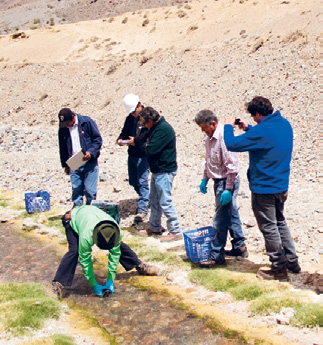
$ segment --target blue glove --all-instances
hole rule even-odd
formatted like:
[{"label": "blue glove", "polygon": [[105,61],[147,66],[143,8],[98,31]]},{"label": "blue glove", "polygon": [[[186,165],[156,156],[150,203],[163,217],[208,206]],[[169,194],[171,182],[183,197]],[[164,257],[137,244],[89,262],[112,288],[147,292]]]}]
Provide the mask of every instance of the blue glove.
[{"label": "blue glove", "polygon": [[104,286],[104,289],[106,289],[110,290],[111,295],[114,291],[114,286],[113,282],[114,281],[108,280]]},{"label": "blue glove", "polygon": [[232,198],[232,194],[231,191],[227,190],[224,190],[221,195],[220,198],[220,202],[222,205],[223,206],[231,202]]},{"label": "blue glove", "polygon": [[103,286],[98,284],[94,286],[93,289],[94,292],[97,296],[102,297],[103,297],[103,290],[106,288]]},{"label": "blue glove", "polygon": [[199,187],[200,188],[200,192],[204,194],[208,193],[207,192],[207,188],[206,186],[208,182],[208,179],[202,179],[202,181]]}]

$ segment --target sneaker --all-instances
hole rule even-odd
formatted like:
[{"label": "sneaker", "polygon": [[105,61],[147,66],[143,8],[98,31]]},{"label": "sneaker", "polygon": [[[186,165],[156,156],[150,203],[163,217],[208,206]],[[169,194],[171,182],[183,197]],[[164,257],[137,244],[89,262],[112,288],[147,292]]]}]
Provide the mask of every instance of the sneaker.
[{"label": "sneaker", "polygon": [[297,274],[301,272],[301,268],[298,262],[294,263],[288,263],[286,264],[286,268],[293,273]]},{"label": "sneaker", "polygon": [[258,270],[257,275],[258,278],[265,280],[272,280],[287,281],[289,280],[286,268],[285,267],[279,270]]},{"label": "sneaker", "polygon": [[135,215],[134,220],[136,222],[141,222],[147,217],[148,213],[149,212],[139,212]]},{"label": "sneaker", "polygon": [[59,299],[63,298],[63,285],[59,282],[53,281],[52,284],[52,291]]},{"label": "sneaker", "polygon": [[165,236],[161,237],[160,240],[162,242],[169,242],[174,241],[181,240],[183,237],[181,233],[179,234],[170,234],[170,233]]},{"label": "sneaker", "polygon": [[225,255],[230,256],[245,258],[247,258],[249,255],[246,245],[244,245],[241,247],[229,250],[225,250]]},{"label": "sneaker", "polygon": [[158,271],[159,271],[157,267],[152,265],[146,264],[148,263],[141,262],[136,268],[139,274],[144,275],[154,276],[158,275]]},{"label": "sneaker", "polygon": [[224,258],[223,259],[215,260],[210,260],[203,262],[199,263],[199,267],[204,268],[209,268],[224,267],[226,266],[226,262]]},{"label": "sneaker", "polygon": [[149,228],[145,230],[142,230],[138,231],[139,234],[144,235],[150,236],[154,235],[156,236],[160,236],[166,231],[163,227],[161,230],[161,232],[156,232]]}]

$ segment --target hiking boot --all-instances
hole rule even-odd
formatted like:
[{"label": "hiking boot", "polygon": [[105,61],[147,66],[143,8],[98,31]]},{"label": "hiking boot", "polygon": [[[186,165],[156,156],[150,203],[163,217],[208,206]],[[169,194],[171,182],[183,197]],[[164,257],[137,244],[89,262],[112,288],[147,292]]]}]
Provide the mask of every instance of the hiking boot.
[{"label": "hiking boot", "polygon": [[224,258],[223,259],[215,260],[210,260],[203,262],[199,263],[199,267],[204,268],[209,268],[224,267],[226,266],[226,262]]},{"label": "hiking boot", "polygon": [[247,258],[249,255],[246,245],[243,245],[243,246],[229,250],[225,250],[225,255],[230,256],[245,258]]},{"label": "hiking boot", "polygon": [[298,262],[294,263],[288,263],[286,264],[286,268],[293,273],[297,274],[300,273],[301,269],[301,268]]},{"label": "hiking boot", "polygon": [[52,292],[60,299],[64,298],[63,297],[63,288],[64,288],[62,284],[59,282],[53,281],[52,284]]},{"label": "hiking boot", "polygon": [[135,215],[134,220],[136,222],[141,222],[147,217],[148,213],[149,212],[139,212]]},{"label": "hiking boot", "polygon": [[154,276],[158,275],[158,271],[159,271],[157,267],[152,265],[146,264],[148,263],[141,262],[136,268],[139,274],[144,275]]},{"label": "hiking boot", "polygon": [[258,278],[265,280],[272,280],[287,281],[289,280],[286,268],[285,267],[279,270],[271,270],[273,269],[267,270],[258,270],[257,275]]},{"label": "hiking boot", "polygon": [[160,240],[162,242],[169,242],[174,241],[181,240],[183,237],[181,233],[179,234],[170,234],[170,233],[165,236],[161,237]]}]

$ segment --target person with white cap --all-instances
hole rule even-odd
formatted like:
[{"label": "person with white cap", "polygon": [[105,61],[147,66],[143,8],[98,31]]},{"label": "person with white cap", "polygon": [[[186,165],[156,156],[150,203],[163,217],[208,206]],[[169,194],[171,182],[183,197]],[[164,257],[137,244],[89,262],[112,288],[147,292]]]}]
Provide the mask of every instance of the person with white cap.
[{"label": "person with white cap", "polygon": [[[64,288],[71,287],[77,265],[79,259],[85,277],[93,289],[94,293],[100,297],[104,297],[105,292],[114,293],[114,282],[116,274],[116,269],[119,261],[127,272],[135,268],[139,274],[152,276],[158,274],[158,270],[156,266],[149,265],[141,261],[130,247],[121,241],[122,237],[122,232],[120,227],[116,221],[109,215],[102,210],[95,206],[89,205],[75,207],[61,218],[64,226],[69,247],[67,252],[62,259],[58,269],[52,282],[52,291],[59,297],[63,297]],[[109,250],[108,271],[107,281],[104,285],[98,284],[94,275],[91,252],[94,244],[104,250]]]},{"label": "person with white cap", "polygon": [[148,130],[144,128],[139,120],[138,114],[143,108],[138,96],[130,93],[123,98],[123,102],[127,112],[129,114],[126,118],[123,128],[116,142],[119,146],[128,145],[128,167],[129,183],[136,191],[139,197],[137,205],[137,210],[135,218],[136,223],[144,220],[148,213],[149,195],[149,186],[148,181],[149,167],[145,153],[139,148]]}]

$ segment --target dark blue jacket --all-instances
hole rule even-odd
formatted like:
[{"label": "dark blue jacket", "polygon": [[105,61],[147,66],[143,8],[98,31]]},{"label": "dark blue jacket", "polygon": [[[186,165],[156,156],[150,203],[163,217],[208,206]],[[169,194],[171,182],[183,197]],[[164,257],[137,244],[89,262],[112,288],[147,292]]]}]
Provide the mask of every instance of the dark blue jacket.
[{"label": "dark blue jacket", "polygon": [[[83,116],[76,114],[78,118],[78,125],[81,147],[84,152],[89,152],[91,155],[91,159],[85,164],[91,164],[95,162],[98,158],[100,154],[100,150],[102,145],[102,138],[95,122],[91,118],[87,116]],[[59,146],[61,163],[63,168],[67,167],[66,161],[72,156],[72,142],[70,136],[69,128],[59,128],[58,134],[59,140]]]},{"label": "dark blue jacket", "polygon": [[288,190],[290,170],[290,165],[293,146],[293,133],[292,128],[288,120],[282,117],[279,111],[268,115],[259,123],[255,126],[249,126],[244,134],[238,136],[234,136],[233,127],[230,125],[224,125],[224,141],[229,151],[240,152],[249,151],[249,162],[248,177],[250,190],[254,193],[259,194],[272,194],[284,192]]}]

